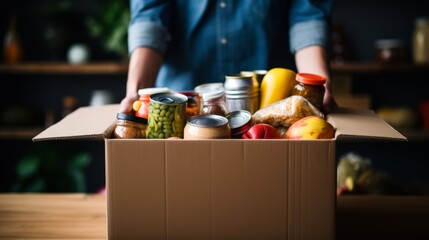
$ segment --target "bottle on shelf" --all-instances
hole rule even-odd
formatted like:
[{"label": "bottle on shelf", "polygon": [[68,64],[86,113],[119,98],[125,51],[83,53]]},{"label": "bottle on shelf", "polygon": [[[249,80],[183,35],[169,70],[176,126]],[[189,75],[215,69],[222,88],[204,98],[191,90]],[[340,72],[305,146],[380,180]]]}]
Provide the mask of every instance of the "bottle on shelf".
[{"label": "bottle on shelf", "polygon": [[22,47],[19,36],[17,28],[17,21],[15,16],[12,16],[4,39],[4,61],[7,63],[12,64],[16,63],[20,61],[22,57]]},{"label": "bottle on shelf", "polygon": [[415,28],[413,34],[413,59],[416,64],[429,64],[429,17],[420,17],[415,20]]}]

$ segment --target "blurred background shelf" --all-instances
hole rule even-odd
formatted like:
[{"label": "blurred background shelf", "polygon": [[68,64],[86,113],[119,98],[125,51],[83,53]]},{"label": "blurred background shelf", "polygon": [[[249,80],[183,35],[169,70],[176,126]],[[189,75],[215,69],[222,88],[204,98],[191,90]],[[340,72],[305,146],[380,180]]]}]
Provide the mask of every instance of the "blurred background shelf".
[{"label": "blurred background shelf", "polygon": [[[93,62],[81,64],[70,64],[66,62],[22,62],[24,63],[10,64],[0,64],[0,73],[5,74],[126,74],[128,71],[128,62]],[[373,62],[347,62],[345,63],[331,63],[331,69],[333,74],[372,74],[395,73],[418,72],[429,72],[429,65],[418,65],[409,63],[390,65],[384,65]]]},{"label": "blurred background shelf", "polygon": [[7,64],[0,64],[0,73],[5,74],[90,74],[88,75],[97,74],[126,74],[128,70],[128,63],[108,62],[97,62],[81,64],[71,64],[64,62],[27,62],[29,63]]},{"label": "blurred background shelf", "polygon": [[19,140],[30,140],[44,130],[44,128],[42,127],[27,127],[25,128],[0,128],[0,140],[5,139],[12,140],[10,139]]},{"label": "blurred background shelf", "polygon": [[341,73],[356,74],[379,74],[390,73],[423,72],[429,72],[429,65],[419,65],[410,63],[396,64],[381,64],[374,62],[346,62],[344,63],[332,63],[331,65],[332,73],[335,74]]}]

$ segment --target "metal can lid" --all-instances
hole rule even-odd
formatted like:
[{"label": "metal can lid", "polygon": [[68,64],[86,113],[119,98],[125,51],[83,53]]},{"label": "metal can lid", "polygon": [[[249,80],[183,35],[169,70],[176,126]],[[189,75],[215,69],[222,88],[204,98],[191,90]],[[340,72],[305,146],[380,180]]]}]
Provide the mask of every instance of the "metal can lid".
[{"label": "metal can lid", "polygon": [[188,97],[182,94],[176,93],[158,93],[150,96],[151,101],[155,101],[155,102],[168,105],[174,105],[181,104],[187,102],[188,98]]},{"label": "metal can lid", "polygon": [[249,111],[245,110],[237,110],[239,111],[234,111],[227,114],[226,117],[227,118],[232,132],[240,132],[248,130],[251,127],[252,123],[251,118],[252,120],[251,114]]},{"label": "metal can lid", "polygon": [[208,127],[206,128],[215,127],[219,127],[228,124],[228,119],[225,117],[219,115],[211,114],[206,114],[204,115],[198,115],[190,117],[187,121],[188,124],[199,127]]},{"label": "metal can lid", "polygon": [[143,118],[137,117],[133,115],[121,113],[117,113],[117,119],[120,119],[134,122],[143,124],[147,125],[147,119]]}]

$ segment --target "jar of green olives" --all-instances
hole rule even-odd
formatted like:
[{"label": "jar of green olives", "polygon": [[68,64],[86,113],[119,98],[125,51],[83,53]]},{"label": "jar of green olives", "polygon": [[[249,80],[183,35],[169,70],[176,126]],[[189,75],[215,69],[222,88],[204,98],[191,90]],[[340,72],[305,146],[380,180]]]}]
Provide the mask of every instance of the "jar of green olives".
[{"label": "jar of green olives", "polygon": [[148,117],[148,126],[146,132],[147,138],[160,138],[160,139],[172,137],[178,137],[183,138],[183,130],[186,123],[186,118],[187,96],[177,93],[158,93],[150,96],[149,112]]},{"label": "jar of green olives", "polygon": [[297,73],[296,76],[297,83],[294,87],[292,91],[292,95],[298,95],[303,97],[311,103],[315,107],[320,110],[322,110],[323,99],[324,97],[325,89],[324,85],[326,81],[325,77],[319,75],[307,73]]}]

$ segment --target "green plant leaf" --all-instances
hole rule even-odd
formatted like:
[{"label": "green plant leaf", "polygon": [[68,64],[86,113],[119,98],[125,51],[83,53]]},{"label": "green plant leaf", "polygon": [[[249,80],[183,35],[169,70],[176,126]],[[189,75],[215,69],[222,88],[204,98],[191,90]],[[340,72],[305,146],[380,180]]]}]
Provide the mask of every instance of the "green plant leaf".
[{"label": "green plant leaf", "polygon": [[38,177],[24,186],[22,190],[25,192],[44,192],[46,189],[46,182],[44,178]]},{"label": "green plant leaf", "polygon": [[81,152],[74,155],[73,156],[70,160],[69,162],[69,166],[70,168],[79,169],[83,169],[87,167],[92,160],[92,158],[90,154],[85,152]]},{"label": "green plant leaf", "polygon": [[78,169],[69,169],[69,175],[71,183],[71,190],[75,192],[86,192],[86,180],[84,175],[82,171]]},{"label": "green plant leaf", "polygon": [[26,179],[36,174],[39,169],[40,165],[40,158],[36,156],[32,155],[27,155],[20,160],[17,166],[17,173],[18,177],[22,179]]}]

